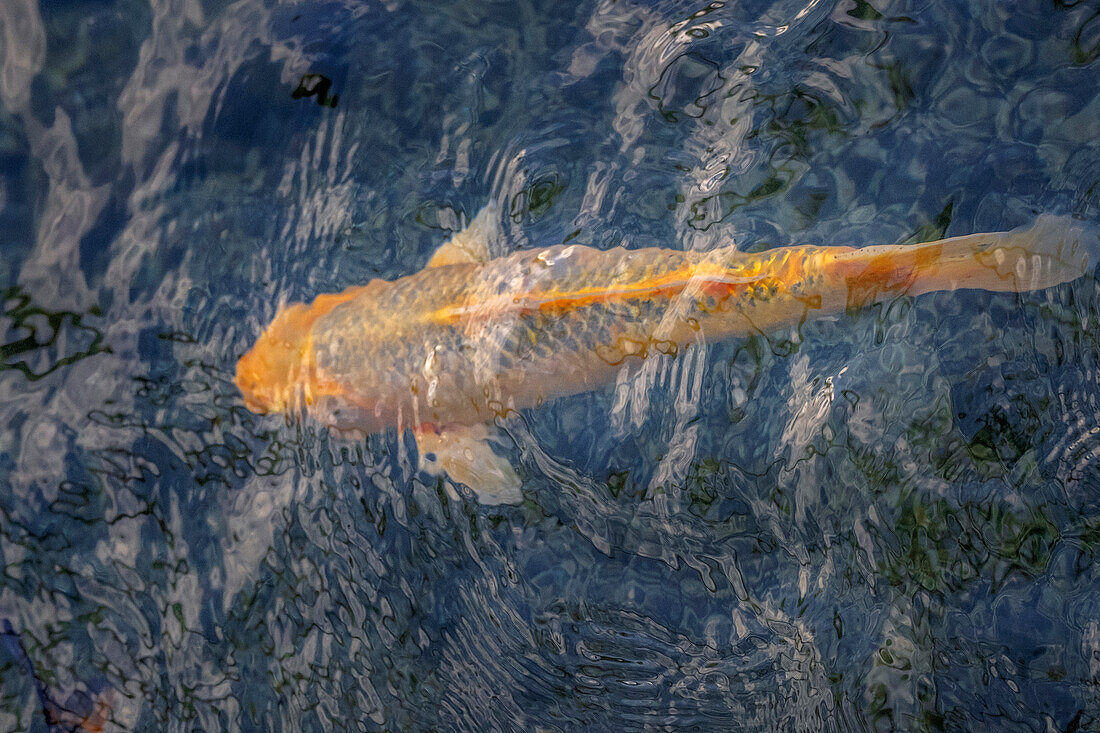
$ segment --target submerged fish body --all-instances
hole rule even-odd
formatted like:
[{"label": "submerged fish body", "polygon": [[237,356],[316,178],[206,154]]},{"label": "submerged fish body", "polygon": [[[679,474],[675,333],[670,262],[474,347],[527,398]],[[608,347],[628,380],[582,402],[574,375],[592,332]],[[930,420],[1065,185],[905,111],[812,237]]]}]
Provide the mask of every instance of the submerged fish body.
[{"label": "submerged fish body", "polygon": [[[406,426],[434,439],[433,452],[440,452],[439,436],[448,430],[462,443],[464,426],[483,425],[508,410],[532,407],[559,396],[587,391],[609,382],[621,367],[659,354],[669,356],[696,342],[762,333],[896,297],[963,288],[1018,292],[1053,286],[1083,276],[1097,247],[1096,235],[1069,218],[1041,217],[1030,229],[972,235],[923,244],[868,247],[787,247],[749,255],[728,247],[704,253],[662,249],[596,249],[575,245],[556,246],[488,260],[486,242],[478,241],[486,211],[461,235],[440,250],[426,269],[394,281],[378,281],[282,309],[237,367],[237,383],[251,409],[261,412],[304,410],[331,427],[368,433]],[[459,474],[458,456],[444,469]]]},{"label": "submerged fish body", "polygon": [[[396,426],[485,422],[504,409],[531,407],[559,395],[589,390],[607,381],[624,362],[657,353],[670,354],[695,338],[719,336],[718,331],[748,332],[751,297],[783,297],[795,290],[779,292],[762,260],[719,266],[717,257],[667,250],[599,250],[578,246],[557,246],[480,263],[453,264],[427,269],[392,282],[378,281],[348,292],[343,302],[319,300],[310,306],[293,306],[278,315],[271,328],[279,337],[262,342],[240,364],[238,381],[253,404],[266,411],[306,406],[315,417],[336,426],[374,432]],[[251,360],[280,350],[293,352],[280,375],[259,367],[249,380]]]}]

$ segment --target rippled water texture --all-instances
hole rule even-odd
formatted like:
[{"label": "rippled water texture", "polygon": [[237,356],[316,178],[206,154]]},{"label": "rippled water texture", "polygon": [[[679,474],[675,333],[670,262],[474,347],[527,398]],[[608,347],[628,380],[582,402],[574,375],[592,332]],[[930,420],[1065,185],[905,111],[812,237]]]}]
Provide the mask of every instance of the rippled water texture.
[{"label": "rippled water texture", "polygon": [[1027,295],[957,292],[911,298],[776,334],[712,345],[623,373],[616,385],[509,417],[505,451],[526,483],[524,505],[487,507],[416,470],[412,438],[394,432],[356,441],[246,410],[231,380],[235,363],[281,304],[420,269],[441,240],[490,200],[504,206],[507,237],[495,254],[567,241],[597,246],[764,249],[783,245],[895,243],[1016,227],[1047,211],[1100,222],[1100,9],[1093,1],[753,0],[742,2],[521,2],[193,0],[3,0],[0,4],[0,617],[0,730],[274,730],[1084,730],[1100,726],[1100,350],[1096,277]]}]

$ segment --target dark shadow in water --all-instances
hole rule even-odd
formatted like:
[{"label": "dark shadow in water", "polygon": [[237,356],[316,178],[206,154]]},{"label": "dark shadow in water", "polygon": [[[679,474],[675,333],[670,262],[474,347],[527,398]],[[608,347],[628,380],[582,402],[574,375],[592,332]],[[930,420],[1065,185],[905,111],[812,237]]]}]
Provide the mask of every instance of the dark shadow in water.
[{"label": "dark shadow in water", "polygon": [[20,371],[29,381],[37,381],[59,369],[100,353],[110,353],[111,349],[104,342],[103,332],[84,322],[89,316],[98,317],[102,315],[95,305],[85,313],[54,311],[35,305],[31,297],[17,287],[10,287],[4,292],[2,319],[10,319],[4,343],[0,347],[0,371],[12,369]]}]

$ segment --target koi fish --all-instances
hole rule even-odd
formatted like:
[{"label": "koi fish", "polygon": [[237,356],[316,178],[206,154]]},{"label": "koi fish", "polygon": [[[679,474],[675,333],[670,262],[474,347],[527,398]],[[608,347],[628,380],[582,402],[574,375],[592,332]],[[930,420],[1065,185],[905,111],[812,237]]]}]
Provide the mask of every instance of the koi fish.
[{"label": "koi fish", "polygon": [[588,391],[613,381],[619,369],[648,358],[670,358],[695,343],[764,333],[896,298],[965,288],[1018,293],[1050,287],[1084,276],[1100,251],[1097,232],[1067,217],[1042,216],[1028,229],[969,235],[920,244],[861,247],[796,245],[747,255],[731,246],[705,252],[658,249],[596,249],[578,245],[559,245],[491,259],[488,250],[500,213],[488,206],[460,233],[436,252],[422,271],[391,281],[379,280],[283,308],[237,365],[236,382],[248,407],[257,413],[306,412],[332,429],[370,434],[393,428],[413,428],[424,470],[468,485],[483,503],[520,502],[520,480],[510,465],[489,448],[495,419],[509,411],[534,407],[560,396]]}]

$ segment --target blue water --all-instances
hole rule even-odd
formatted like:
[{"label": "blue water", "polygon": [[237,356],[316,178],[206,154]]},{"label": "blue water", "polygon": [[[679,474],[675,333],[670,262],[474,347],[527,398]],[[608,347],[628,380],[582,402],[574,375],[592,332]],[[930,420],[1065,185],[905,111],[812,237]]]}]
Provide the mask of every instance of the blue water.
[{"label": "blue water", "polygon": [[1100,222],[1100,9],[1094,1],[758,0],[747,2],[471,2],[208,0],[3,0],[0,4],[0,547],[0,730],[66,730],[79,723],[108,730],[954,730],[1063,731],[1100,729],[1100,289],[1094,276],[1036,294],[945,293],[908,299],[779,333],[715,345],[624,373],[614,386],[522,413],[502,424],[528,499],[520,506],[486,507],[417,471],[409,435],[338,439],[315,424],[251,415],[231,382],[235,364],[282,303],[417,271],[449,233],[491,200],[505,208],[506,239],[495,254],[567,241],[596,246],[763,249],[790,244],[894,243],[1017,227],[1045,211]]}]

